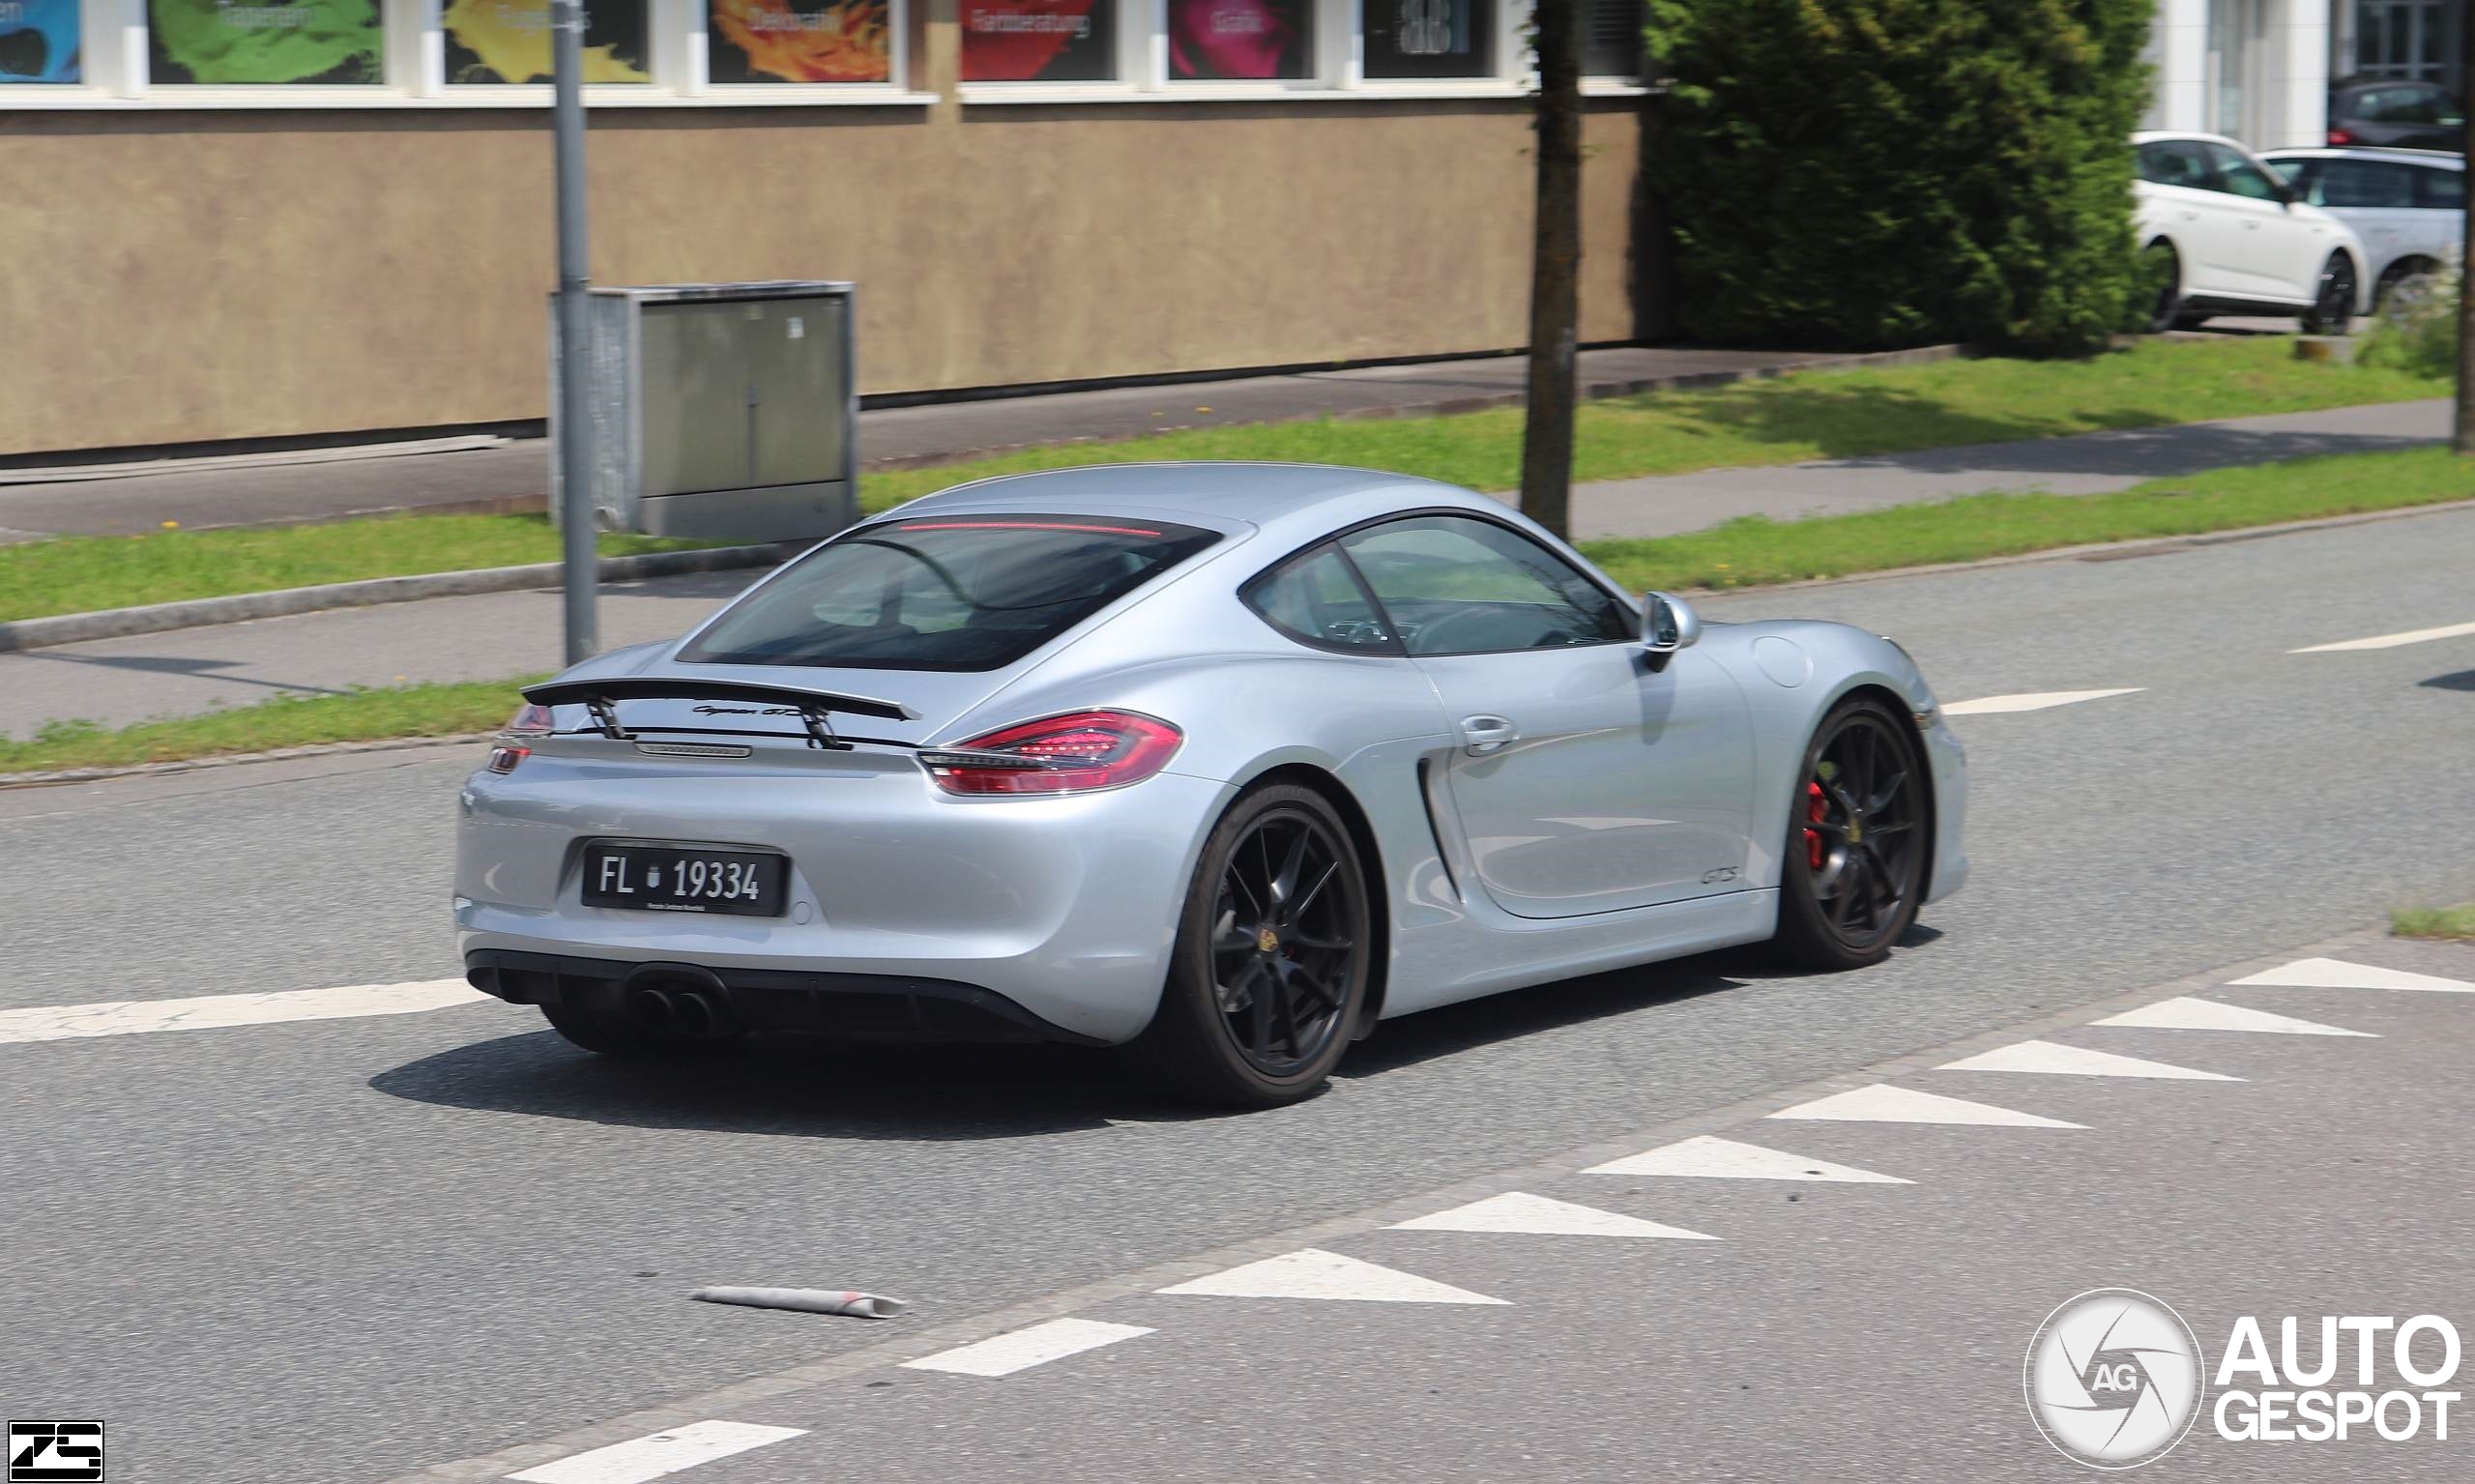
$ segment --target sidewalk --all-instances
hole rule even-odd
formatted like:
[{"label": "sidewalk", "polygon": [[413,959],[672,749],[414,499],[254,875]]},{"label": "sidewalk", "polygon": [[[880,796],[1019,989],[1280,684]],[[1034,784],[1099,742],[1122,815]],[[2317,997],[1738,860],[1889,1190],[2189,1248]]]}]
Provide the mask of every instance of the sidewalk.
[{"label": "sidewalk", "polygon": [[[0,541],[48,534],[138,534],[174,520],[186,528],[335,519],[393,510],[539,509],[548,484],[548,440],[435,439],[451,451],[417,451],[424,443],[272,454],[258,460],[202,459],[95,479],[96,467],[0,471]],[[1099,390],[874,409],[859,414],[861,458],[876,466],[936,462],[1034,444],[1120,439],[1174,429],[1339,417],[1447,413],[1519,402],[1528,362],[1519,355]],[[1937,359],[1948,351],[1901,352],[1876,357],[1622,346],[1581,353],[1578,371],[1586,394],[1596,396],[1723,380],[1790,367]]]},{"label": "sidewalk", "polygon": [[[391,604],[0,655],[0,734],[23,738],[47,719],[80,716],[108,726],[254,702],[280,691],[314,693],[416,681],[486,681],[559,667],[559,594],[540,591]],[[2001,488],[2090,494],[2211,468],[2325,453],[2373,451],[2438,442],[2449,430],[2449,403],[2431,400],[2024,442],[1940,449],[1897,455],[1602,482],[1576,489],[1575,525],[1580,538],[1671,535],[1751,512],[1793,519]],[[678,635],[758,575],[725,572],[606,588],[599,611],[603,642],[610,648]]]}]

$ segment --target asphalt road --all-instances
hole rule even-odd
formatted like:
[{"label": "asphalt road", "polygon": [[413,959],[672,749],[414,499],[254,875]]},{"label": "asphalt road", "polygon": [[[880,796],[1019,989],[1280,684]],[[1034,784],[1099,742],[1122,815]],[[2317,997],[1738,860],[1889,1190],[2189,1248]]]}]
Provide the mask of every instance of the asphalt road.
[{"label": "asphalt road", "polygon": [[[2475,897],[2465,823],[2475,635],[2349,653],[2289,654],[2306,646],[2474,621],[2475,512],[2443,512],[2118,561],[2069,561],[1730,597],[1712,615],[1791,612],[1861,621],[1907,643],[1945,699],[2140,686],[2135,694],[1958,722],[1972,753],[1975,882],[1887,965],[1846,977],[1774,977],[1739,954],[1595,977],[1387,1024],[1319,1100],[1266,1116],[1196,1118],[1146,1101],[1096,1057],[1056,1050],[783,1054],[727,1073],[597,1064],[496,1004],[361,1019],[0,1045],[0,1409],[110,1420],[115,1480],[322,1484],[527,1448],[481,1478],[574,1449],[562,1437],[739,1382],[1303,1228],[1545,1161],[1544,1191],[1726,1237],[1720,1244],[1495,1245],[1439,1232],[1332,1237],[1346,1252],[1512,1301],[1512,1308],[1355,1305],[1319,1330],[1271,1300],[1131,1297],[1091,1315],[1161,1333],[999,1382],[883,1369],[769,1388],[739,1411],[676,1413],[815,1430],[687,1474],[696,1480],[1058,1476],[1064,1466],[1143,1478],[1861,1477],[2007,1477],[2060,1469],[2018,1411],[2019,1321],[2100,1282],[2178,1288],[2214,1355],[2227,1313],[2449,1313],[2475,1324],[2450,1237],[2462,1224],[2468,1001],[2278,989],[2243,1003],[2374,1032],[2381,1041],[2243,1038],[2224,1050],[2123,1031],[2107,1047],[2248,1078],[2237,1088],[1918,1071],[1938,1090],[2091,1125],[2069,1136],[1804,1125],[1780,1148],[1918,1179],[1913,1201],[1844,1186],[1810,1210],[1736,1185],[1681,1198],[1568,1173],[1568,1152],[1695,1120],[1732,1128],[1785,1090],[2369,927],[2390,904]],[[450,801],[471,755],[408,752],[0,795],[0,1009],[438,978],[456,969],[444,925]],[[711,1282],[859,1287],[915,1302],[892,1325],[693,1305],[684,1291]]]}]

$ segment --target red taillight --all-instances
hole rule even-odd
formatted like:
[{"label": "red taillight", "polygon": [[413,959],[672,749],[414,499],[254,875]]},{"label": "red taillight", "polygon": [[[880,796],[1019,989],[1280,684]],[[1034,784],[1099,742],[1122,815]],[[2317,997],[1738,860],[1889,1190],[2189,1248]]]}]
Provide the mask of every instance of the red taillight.
[{"label": "red taillight", "polygon": [[518,745],[499,745],[492,749],[486,764],[488,771],[500,774],[510,773],[530,754],[531,748]]},{"label": "red taillight", "polygon": [[522,736],[547,736],[554,730],[554,713],[550,709],[527,701],[518,708],[510,719],[502,729],[502,735],[513,737]]},{"label": "red taillight", "polygon": [[2346,146],[2356,142],[2351,132],[2343,129],[2333,128],[2328,131],[2327,141],[2330,146]]},{"label": "red taillight", "polygon": [[957,795],[1059,794],[1122,786],[1148,778],[1161,770],[1177,749],[1182,735],[1177,727],[1153,718],[1123,712],[1089,710],[1001,729],[946,747],[924,750],[918,756],[943,790]]}]

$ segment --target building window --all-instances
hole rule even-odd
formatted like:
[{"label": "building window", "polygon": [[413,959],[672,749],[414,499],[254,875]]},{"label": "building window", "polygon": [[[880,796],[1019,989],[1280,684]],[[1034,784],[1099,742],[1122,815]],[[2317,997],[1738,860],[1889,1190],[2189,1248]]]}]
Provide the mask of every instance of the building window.
[{"label": "building window", "polygon": [[0,84],[74,84],[81,81],[81,0],[0,0]]},{"label": "building window", "polygon": [[[549,0],[449,0],[440,18],[445,35],[445,81],[451,84],[547,83],[553,74]],[[647,0],[592,0],[586,7],[582,81],[593,84],[650,82],[648,64]]]},{"label": "building window", "polygon": [[1315,8],[1311,0],[1167,0],[1169,74],[1173,80],[1253,80],[1304,78],[1314,74]]},{"label": "building window", "polygon": [[289,84],[375,85],[384,83],[384,26],[376,0],[148,0],[149,80],[157,84]]},{"label": "building window", "polygon": [[888,0],[709,0],[709,77],[713,83],[885,83],[892,77],[891,26]]},{"label": "building window", "polygon": [[1364,0],[1364,76],[1382,79],[1474,77],[1493,75],[1496,69],[1491,43],[1497,26],[1494,0]]},{"label": "building window", "polygon": [[1646,19],[1644,0],[1583,0],[1585,31],[1585,75],[1636,78],[1643,73],[1644,34]]},{"label": "building window", "polygon": [[961,55],[960,75],[963,82],[1052,82],[1084,83],[1116,79],[1117,0],[960,0]]}]

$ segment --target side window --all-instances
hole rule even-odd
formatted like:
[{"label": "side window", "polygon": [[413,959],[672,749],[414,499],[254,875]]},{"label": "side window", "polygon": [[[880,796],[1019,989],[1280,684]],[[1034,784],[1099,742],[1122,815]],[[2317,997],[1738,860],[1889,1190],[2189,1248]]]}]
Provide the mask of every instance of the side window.
[{"label": "side window", "polygon": [[2142,144],[2138,151],[2138,172],[2140,179],[2149,183],[2199,189],[2218,189],[2212,167],[2203,152],[2194,142],[2167,140]]},{"label": "side window", "polygon": [[2430,167],[2416,167],[2416,173],[2419,179],[2419,190],[2416,204],[2424,208],[2461,211],[2464,205],[2464,175],[2463,171]]},{"label": "side window", "polygon": [[2244,197],[2262,200],[2281,200],[2283,194],[2277,182],[2265,171],[2236,151],[2222,145],[2210,144],[2208,148],[2219,177],[2218,189]]},{"label": "side window", "polygon": [[1372,653],[1397,654],[1401,651],[1338,549],[1326,543],[1294,559],[1245,586],[1241,597],[1266,621],[1292,637],[1320,647]]},{"label": "side window", "polygon": [[1365,529],[1341,539],[1412,655],[1488,653],[1587,645],[1634,638],[1635,624],[1629,610],[1588,578],[1526,536],[1485,520],[1461,515],[1416,516]]},{"label": "side window", "polygon": [[2355,159],[2331,159],[2323,161],[2315,189],[2310,198],[2314,204],[2336,208],[2408,208],[2415,204],[2415,167],[2400,163]]}]

